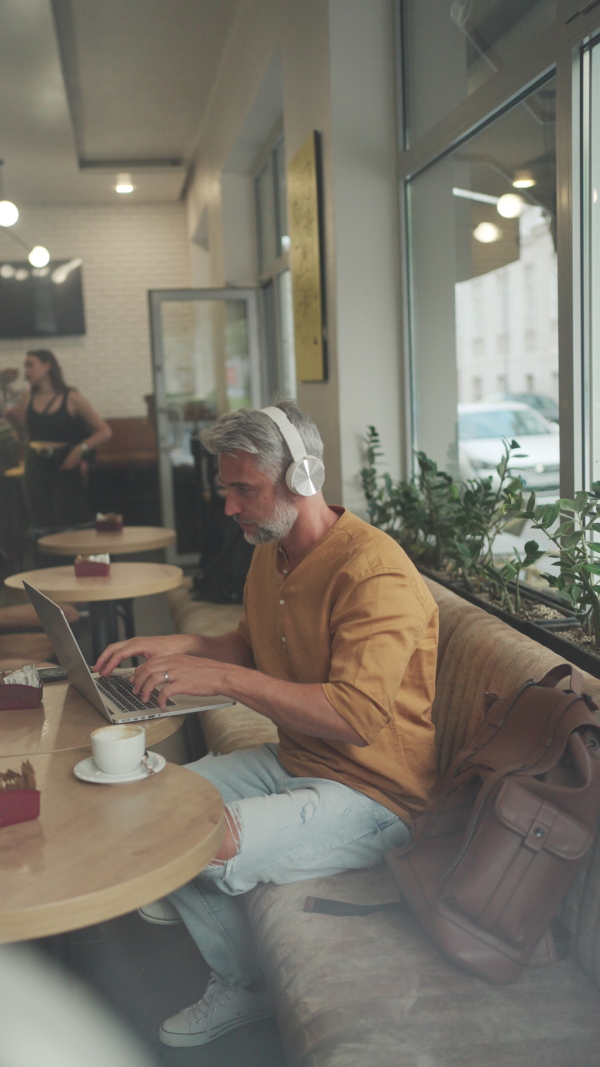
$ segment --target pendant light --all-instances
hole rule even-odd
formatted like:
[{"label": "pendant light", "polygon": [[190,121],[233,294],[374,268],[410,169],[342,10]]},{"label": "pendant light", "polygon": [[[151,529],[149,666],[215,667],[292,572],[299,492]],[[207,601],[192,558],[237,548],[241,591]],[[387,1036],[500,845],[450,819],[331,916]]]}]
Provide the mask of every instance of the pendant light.
[{"label": "pendant light", "polygon": [[[0,159],[0,226],[5,228],[12,227],[17,221],[19,217],[19,211],[14,203],[3,198],[3,171],[4,161]],[[28,252],[28,261],[35,268],[43,268],[50,262],[50,253],[45,247],[40,245],[32,246],[16,233],[8,234]]]},{"label": "pendant light", "polygon": [[10,227],[15,224],[19,217],[19,212],[16,206],[13,202],[4,199],[3,178],[3,169],[4,161],[0,159],[0,226],[5,227]]}]

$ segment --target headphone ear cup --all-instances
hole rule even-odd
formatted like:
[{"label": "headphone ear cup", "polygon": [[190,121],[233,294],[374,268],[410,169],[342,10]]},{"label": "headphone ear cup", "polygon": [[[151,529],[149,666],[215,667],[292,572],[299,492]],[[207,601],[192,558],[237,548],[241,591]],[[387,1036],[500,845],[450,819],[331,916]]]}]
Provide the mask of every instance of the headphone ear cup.
[{"label": "headphone ear cup", "polygon": [[325,477],[325,469],[321,460],[313,456],[306,456],[301,459],[290,464],[286,472],[286,483],[291,492],[306,497],[316,495],[323,486]]}]

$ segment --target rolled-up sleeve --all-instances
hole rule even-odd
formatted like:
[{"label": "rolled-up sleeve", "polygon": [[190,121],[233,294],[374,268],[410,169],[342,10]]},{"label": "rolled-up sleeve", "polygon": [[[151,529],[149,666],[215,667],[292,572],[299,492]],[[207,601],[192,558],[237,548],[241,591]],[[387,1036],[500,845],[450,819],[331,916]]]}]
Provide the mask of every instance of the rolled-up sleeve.
[{"label": "rolled-up sleeve", "polygon": [[336,600],[330,618],[330,631],[332,635],[330,678],[322,687],[328,701],[344,720],[350,724],[368,745],[372,743],[383,728],[391,721],[395,702],[412,658],[422,642],[427,642],[428,615],[405,575],[399,572],[385,572],[368,576],[357,582],[349,583]]}]

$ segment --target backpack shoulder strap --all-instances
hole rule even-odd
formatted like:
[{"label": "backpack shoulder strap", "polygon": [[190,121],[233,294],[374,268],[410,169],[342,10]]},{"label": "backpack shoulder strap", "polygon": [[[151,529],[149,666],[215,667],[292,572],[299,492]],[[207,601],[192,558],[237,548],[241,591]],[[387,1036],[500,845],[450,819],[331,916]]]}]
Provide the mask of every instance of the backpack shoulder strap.
[{"label": "backpack shoulder strap", "polygon": [[574,665],[568,663],[559,664],[547,672],[536,684],[540,686],[551,688],[555,687],[559,681],[570,675],[570,682],[569,689],[578,695],[581,695],[583,691],[583,677],[581,673]]}]

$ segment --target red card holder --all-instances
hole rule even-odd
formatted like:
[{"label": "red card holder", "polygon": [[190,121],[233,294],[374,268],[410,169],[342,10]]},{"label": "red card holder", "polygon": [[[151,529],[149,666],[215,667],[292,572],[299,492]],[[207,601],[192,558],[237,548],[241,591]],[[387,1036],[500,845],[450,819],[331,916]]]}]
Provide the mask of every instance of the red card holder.
[{"label": "red card holder", "polygon": [[40,790],[9,790],[0,792],[0,828],[26,821],[37,819],[40,813]]},{"label": "red card holder", "polygon": [[110,572],[110,563],[106,563],[92,560],[82,560],[74,563],[75,576],[80,577],[108,576]]},{"label": "red card holder", "polygon": [[116,516],[100,520],[96,520],[95,525],[95,530],[98,532],[120,532],[123,528],[123,521],[122,516],[114,515]]},{"label": "red card holder", "polygon": [[0,710],[16,710],[36,708],[41,704],[43,693],[43,685],[36,687],[23,684],[10,684],[0,685]]}]

